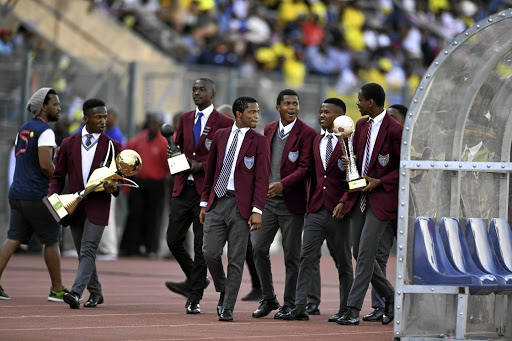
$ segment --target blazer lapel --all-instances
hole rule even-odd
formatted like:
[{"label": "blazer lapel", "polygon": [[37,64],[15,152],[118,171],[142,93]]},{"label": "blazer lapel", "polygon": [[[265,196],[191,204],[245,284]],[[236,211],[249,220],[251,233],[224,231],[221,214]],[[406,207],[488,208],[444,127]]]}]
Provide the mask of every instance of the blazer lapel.
[{"label": "blazer lapel", "polygon": [[104,161],[103,156],[107,154],[106,153],[108,146],[108,138],[102,133],[99,138],[95,153],[89,174],[89,178],[92,173],[94,169],[96,169],[95,165],[99,165],[101,163],[100,162]]},{"label": "blazer lapel", "polygon": [[[327,165],[326,170],[327,171],[335,163],[334,159],[335,160],[339,159],[339,155],[341,151],[341,147],[339,141],[337,141],[332,153]],[[337,164],[337,161],[336,162]]]},{"label": "blazer lapel", "polygon": [[[201,135],[195,148],[196,149],[203,143],[206,138],[206,137],[211,130],[215,125],[217,118],[219,114],[216,110],[214,110],[209,117],[203,129],[203,133]],[[192,134],[192,138],[193,136],[193,121],[192,124],[192,130],[191,128]]]},{"label": "blazer lapel", "polygon": [[238,166],[238,165],[241,161],[249,148],[252,142],[254,135],[254,131],[251,129],[249,129],[246,134],[245,138],[243,140],[238,156],[236,164],[237,168]]},{"label": "blazer lapel", "polygon": [[71,158],[72,168],[74,168],[76,172],[75,176],[80,180],[80,184],[84,184],[84,180],[82,174],[82,162],[81,151],[82,135],[81,131],[74,135],[72,143],[72,154],[71,152],[72,157]]},{"label": "blazer lapel", "polygon": [[390,117],[386,113],[379,129],[379,132],[372,151],[372,156],[370,162],[369,167],[370,169],[377,159],[378,156],[382,146],[386,138],[388,129],[389,121]]},{"label": "blazer lapel", "polygon": [[218,171],[220,172],[225,157],[227,146],[227,144],[229,140],[229,136],[231,132],[231,129],[223,131],[222,132],[222,136],[221,134],[220,139],[221,143],[219,143],[218,166]]}]

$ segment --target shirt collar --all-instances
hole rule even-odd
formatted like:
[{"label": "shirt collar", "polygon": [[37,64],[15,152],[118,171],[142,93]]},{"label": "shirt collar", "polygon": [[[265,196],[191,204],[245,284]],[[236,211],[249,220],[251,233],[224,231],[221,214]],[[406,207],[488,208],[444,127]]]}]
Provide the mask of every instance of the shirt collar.
[{"label": "shirt collar", "polygon": [[211,105],[204,109],[205,110],[200,110],[196,107],[195,119],[197,116],[198,112],[202,112],[204,117],[205,117],[207,120],[213,111],[214,109],[214,107],[212,103]]},{"label": "shirt collar", "polygon": [[386,110],[382,110],[384,111],[378,115],[374,118],[373,119],[374,123],[376,124],[380,123],[383,119],[386,113]]},{"label": "shirt collar", "polygon": [[[88,134],[89,134],[89,133],[86,128],[85,125],[82,129],[82,130],[81,134],[82,138]],[[92,133],[94,140],[98,139],[101,134],[102,133]]]},{"label": "shirt collar", "polygon": [[241,131],[243,138],[247,132],[250,128],[248,127],[243,128],[239,128],[236,126],[236,122],[235,122],[232,127],[231,132],[232,133],[236,130],[240,130],[240,133]]},{"label": "shirt collar", "polygon": [[293,129],[295,122],[296,124],[297,118],[295,118],[295,120],[284,127],[280,119],[279,122],[279,131],[284,130],[284,133],[285,135],[289,133]]},{"label": "shirt collar", "polygon": [[329,135],[333,137],[334,138],[335,138],[337,137],[333,134],[335,133],[330,133],[327,131],[326,130],[323,138],[323,139],[328,140],[328,137]]}]

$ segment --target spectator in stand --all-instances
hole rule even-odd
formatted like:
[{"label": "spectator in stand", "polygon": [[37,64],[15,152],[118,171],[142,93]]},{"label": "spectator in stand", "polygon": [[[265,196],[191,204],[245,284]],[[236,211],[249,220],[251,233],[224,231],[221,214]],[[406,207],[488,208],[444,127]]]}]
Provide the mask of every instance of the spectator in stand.
[{"label": "spectator in stand", "polygon": [[168,141],[159,133],[163,120],[160,113],[149,112],[146,117],[145,129],[126,143],[126,148],[136,150],[142,158],[142,168],[133,179],[140,187],[130,191],[128,202],[128,214],[121,244],[121,253],[127,256],[141,255],[140,247],[144,245],[145,251],[142,255],[153,259],[157,257],[159,244],[161,219],[163,208],[165,189],[165,179],[169,172],[167,160],[167,151]]},{"label": "spectator in stand", "polygon": [[12,31],[8,28],[6,27],[2,27],[4,28],[0,28],[0,55],[9,56],[13,54],[13,51],[14,45],[11,39],[12,35]]}]

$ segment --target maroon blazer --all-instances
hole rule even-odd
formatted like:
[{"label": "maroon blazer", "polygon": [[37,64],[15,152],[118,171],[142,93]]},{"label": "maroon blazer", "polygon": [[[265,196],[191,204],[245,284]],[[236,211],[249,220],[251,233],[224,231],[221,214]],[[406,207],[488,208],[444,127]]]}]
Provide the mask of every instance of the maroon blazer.
[{"label": "maroon blazer", "polygon": [[[227,116],[220,113],[214,109],[207,121],[200,138],[196,147],[194,149],[194,139],[193,130],[195,115],[195,110],[184,113],[180,116],[179,125],[178,129],[175,135],[175,141],[181,151],[188,158],[194,160],[203,164],[203,168],[206,169],[208,155],[215,132],[220,128],[231,127],[234,121]],[[189,174],[179,173],[175,175],[172,197],[179,196],[187,182]],[[205,174],[204,170],[193,174],[197,192],[201,195],[202,191]]]},{"label": "maroon blazer", "polygon": [[[286,141],[281,160],[281,168],[280,172],[281,182],[284,188],[283,195],[285,203],[289,211],[295,214],[302,214],[306,212],[308,183],[307,181],[311,173],[313,164],[312,151],[312,141],[317,134],[315,130],[297,118],[297,119]],[[264,135],[268,138],[270,147],[272,145],[272,140],[277,135],[276,132],[279,126],[279,120],[268,124],[264,130]]]},{"label": "maroon blazer", "polygon": [[[402,132],[402,125],[392,118],[386,113],[383,120],[373,149],[368,171],[367,176],[381,180],[381,185],[371,192],[368,192],[368,199],[376,217],[381,220],[391,220],[396,219],[398,206],[398,192],[400,151]],[[357,167],[360,173],[363,165],[364,151],[366,143],[366,137],[369,127],[368,118],[362,118],[357,122],[353,140]],[[359,192],[354,192],[345,194],[341,201],[345,203],[345,213],[350,212],[359,196]]]},{"label": "maroon blazer", "polygon": [[[63,140],[57,156],[57,163],[55,171],[50,181],[48,196],[57,193],[60,195],[65,185],[66,174],[68,177],[68,193],[75,193],[83,190],[84,188],[82,173],[81,144],[82,140],[81,135],[81,131]],[[80,202],[76,210],[71,217],[70,224],[75,225],[83,223],[87,217],[91,223],[99,225],[108,225],[111,195],[104,191],[89,193],[82,202]],[[121,144],[102,133],[99,138],[97,145],[95,154],[89,175],[105,160],[108,146],[108,141],[113,141],[116,155],[122,150]]]},{"label": "maroon blazer", "polygon": [[348,185],[346,181],[346,173],[342,161],[343,154],[341,146],[339,142],[336,144],[325,171],[320,152],[320,142],[324,135],[317,135],[313,141],[314,173],[311,180],[310,199],[308,205],[308,213],[318,212],[324,205],[331,214],[342,197],[348,189]]},{"label": "maroon blazer", "polygon": [[[270,150],[267,138],[251,129],[249,129],[246,134],[241,146],[236,163],[234,174],[234,178],[237,206],[242,217],[248,220],[252,212],[252,208],[255,207],[263,211],[266,201],[267,196],[270,167]],[[208,202],[206,210],[209,210],[216,196],[214,189],[219,177],[226,150],[228,140],[232,127],[222,129],[218,130],[213,139],[208,160],[201,201]]]}]

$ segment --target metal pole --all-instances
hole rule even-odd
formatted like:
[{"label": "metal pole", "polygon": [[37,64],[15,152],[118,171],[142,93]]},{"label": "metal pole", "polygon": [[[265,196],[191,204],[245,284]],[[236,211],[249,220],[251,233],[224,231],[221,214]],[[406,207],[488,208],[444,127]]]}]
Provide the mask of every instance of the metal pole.
[{"label": "metal pole", "polygon": [[27,102],[29,98],[30,84],[30,78],[32,66],[32,52],[28,51],[30,52],[25,53],[24,58],[23,68],[22,70],[23,74],[21,90],[20,110],[19,111],[20,125],[24,123],[24,122],[28,120],[28,112],[25,108]]},{"label": "metal pole", "polygon": [[128,88],[128,102],[127,107],[128,121],[128,125],[127,134],[129,139],[135,135],[135,118],[136,102],[135,97],[136,99],[137,81],[136,79],[137,75],[137,66],[138,66],[137,62],[130,62],[128,66],[129,81]]}]

